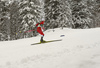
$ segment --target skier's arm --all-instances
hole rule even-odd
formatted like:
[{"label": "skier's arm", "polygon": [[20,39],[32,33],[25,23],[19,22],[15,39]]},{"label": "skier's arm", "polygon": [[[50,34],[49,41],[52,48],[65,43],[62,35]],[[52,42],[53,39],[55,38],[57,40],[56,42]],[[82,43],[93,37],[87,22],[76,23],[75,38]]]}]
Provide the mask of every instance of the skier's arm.
[{"label": "skier's arm", "polygon": [[37,23],[36,25],[37,27],[39,23]]}]

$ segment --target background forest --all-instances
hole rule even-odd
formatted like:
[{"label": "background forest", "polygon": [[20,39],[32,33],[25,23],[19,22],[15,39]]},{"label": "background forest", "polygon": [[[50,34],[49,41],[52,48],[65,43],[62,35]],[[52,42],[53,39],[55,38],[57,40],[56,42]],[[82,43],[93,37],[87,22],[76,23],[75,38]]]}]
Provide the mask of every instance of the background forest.
[{"label": "background forest", "polygon": [[25,31],[36,29],[35,25],[41,21],[43,18],[45,21],[45,25],[44,23],[45,30],[50,29],[58,28],[62,28],[63,29],[64,27],[69,28],[78,29],[82,29],[93,28],[100,27],[100,0],[0,0],[0,41],[16,40],[19,39],[32,37],[37,35],[38,33],[35,31],[25,33]]}]

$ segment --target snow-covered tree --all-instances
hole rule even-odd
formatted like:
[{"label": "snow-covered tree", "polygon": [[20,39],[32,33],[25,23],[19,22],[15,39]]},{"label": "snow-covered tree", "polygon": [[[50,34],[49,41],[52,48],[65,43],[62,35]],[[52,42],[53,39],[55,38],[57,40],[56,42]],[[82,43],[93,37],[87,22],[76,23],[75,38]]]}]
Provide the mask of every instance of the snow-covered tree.
[{"label": "snow-covered tree", "polygon": [[50,28],[61,27],[65,27],[63,26],[67,27],[71,27],[72,19],[71,15],[72,17],[72,15],[70,7],[70,5],[67,0],[45,0],[45,8],[44,6],[45,10],[45,15],[46,25],[45,23],[46,29]]},{"label": "snow-covered tree", "polygon": [[96,0],[96,14],[97,12],[96,16],[97,14],[96,19],[96,27],[100,27],[100,0]]},{"label": "snow-covered tree", "polygon": [[87,0],[72,0],[71,6],[72,12],[72,17],[74,24],[73,23],[73,28],[85,28],[89,27],[89,25],[92,21],[92,19],[88,16],[91,16],[92,15],[89,9],[88,8],[87,4]]},{"label": "snow-covered tree", "polygon": [[[19,9],[18,2],[17,1],[13,1],[7,2],[9,1],[2,1],[4,2],[3,5],[4,3],[2,10],[1,14],[2,12],[2,17],[1,15],[2,19],[1,17],[2,23],[1,28],[3,29],[0,31],[4,31],[2,32],[5,37],[5,40],[12,40],[16,39],[16,33],[18,29],[19,23],[18,25],[19,21],[19,11],[18,7]],[[5,32],[5,33],[4,34],[4,32]]]},{"label": "snow-covered tree", "polygon": [[16,39],[17,39],[16,34],[18,31],[20,24],[20,19],[19,21],[20,17],[19,13],[20,15],[19,10],[19,6],[17,1],[12,1],[9,5],[9,10],[10,16],[9,23],[10,31],[9,29],[10,33],[11,40]]},{"label": "snow-covered tree", "polygon": [[87,1],[88,5],[87,3],[89,9],[92,14],[91,18],[92,18],[93,21],[92,26],[93,27],[95,27],[100,26],[100,1],[98,0],[91,0]]},{"label": "snow-covered tree", "polygon": [[[42,6],[41,8],[40,1],[38,0],[22,0],[24,1],[20,2],[19,6],[20,4],[20,8],[19,12],[20,10],[21,20],[22,18],[21,24],[22,26],[21,31],[25,32],[24,31],[35,29],[34,28],[36,24],[36,23],[40,22],[41,18],[41,16],[42,10],[41,12]],[[27,34],[26,32],[25,37],[31,37],[34,35],[32,34],[36,34],[32,32],[28,33]]]},{"label": "snow-covered tree", "polygon": [[98,12],[100,4],[99,0],[70,0],[71,2],[72,15],[73,23],[74,23],[73,26],[75,28],[85,28],[89,27],[90,28],[98,26],[100,21],[99,19],[100,17],[100,12]]},{"label": "snow-covered tree", "polygon": [[8,40],[9,33],[8,32],[8,28],[9,28],[8,24],[9,14],[9,9],[7,4],[6,6],[6,1],[0,1],[0,32],[3,37],[3,40]]}]

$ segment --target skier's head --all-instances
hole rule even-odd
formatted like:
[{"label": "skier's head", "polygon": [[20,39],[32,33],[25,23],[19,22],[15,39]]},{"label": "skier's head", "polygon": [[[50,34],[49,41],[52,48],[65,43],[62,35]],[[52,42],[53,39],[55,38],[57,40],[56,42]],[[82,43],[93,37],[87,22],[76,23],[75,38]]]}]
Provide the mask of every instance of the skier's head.
[{"label": "skier's head", "polygon": [[44,24],[44,20],[43,22],[42,20],[40,24]]}]

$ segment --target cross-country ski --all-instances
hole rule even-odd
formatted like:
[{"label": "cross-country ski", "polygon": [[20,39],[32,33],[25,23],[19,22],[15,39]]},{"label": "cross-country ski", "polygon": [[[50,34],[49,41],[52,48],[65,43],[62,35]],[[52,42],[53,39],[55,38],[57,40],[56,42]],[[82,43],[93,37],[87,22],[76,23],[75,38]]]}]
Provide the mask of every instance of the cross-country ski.
[{"label": "cross-country ski", "polygon": [[42,42],[36,43],[30,44],[33,45],[43,44],[47,43],[54,42],[62,41],[62,39],[58,39],[60,40],[55,40],[45,41],[41,43]]}]

